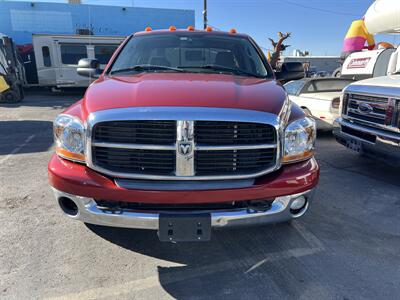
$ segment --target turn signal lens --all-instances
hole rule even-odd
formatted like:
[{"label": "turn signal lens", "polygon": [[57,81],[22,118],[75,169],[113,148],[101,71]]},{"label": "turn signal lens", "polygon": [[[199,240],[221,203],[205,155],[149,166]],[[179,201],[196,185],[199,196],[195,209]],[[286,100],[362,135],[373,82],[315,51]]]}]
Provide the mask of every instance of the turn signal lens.
[{"label": "turn signal lens", "polygon": [[307,150],[309,151],[305,151],[299,154],[295,154],[290,156],[284,156],[282,162],[285,163],[297,162],[300,161],[305,160],[312,157],[314,155],[314,151],[312,150]]},{"label": "turn signal lens", "polygon": [[194,27],[192,26],[188,26],[187,30],[190,31],[194,31]]},{"label": "turn signal lens", "polygon": [[69,151],[59,147],[56,147],[56,152],[59,156],[63,158],[68,159],[75,161],[83,162],[85,161],[85,157],[83,154],[79,154],[72,152]]},{"label": "turn signal lens", "polygon": [[169,29],[169,31],[176,31],[176,27],[174,26],[170,26]]},{"label": "turn signal lens", "polygon": [[145,31],[148,32],[152,31],[152,28],[151,27],[147,27],[146,26]]}]

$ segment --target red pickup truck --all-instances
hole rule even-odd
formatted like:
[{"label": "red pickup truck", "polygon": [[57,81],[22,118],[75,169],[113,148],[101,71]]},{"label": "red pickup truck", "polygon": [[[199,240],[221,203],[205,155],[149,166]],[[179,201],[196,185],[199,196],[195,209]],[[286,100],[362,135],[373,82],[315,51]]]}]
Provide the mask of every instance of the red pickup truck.
[{"label": "red pickup truck", "polygon": [[316,130],[314,121],[306,117],[300,108],[289,101],[286,93],[279,82],[304,76],[302,66],[297,64],[284,64],[281,71],[274,73],[260,49],[249,36],[234,32],[215,32],[211,30],[177,30],[172,27],[168,30],[147,30],[132,35],[120,46],[105,69],[100,71],[98,61],[94,59],[81,59],[78,65],[78,74],[98,79],[87,89],[83,98],[60,114],[54,122],[56,152],[48,163],[49,180],[61,209],[71,218],[98,225],[158,230],[160,241],[209,241],[212,228],[282,222],[300,217],[306,212],[319,177],[319,167],[314,157]]}]

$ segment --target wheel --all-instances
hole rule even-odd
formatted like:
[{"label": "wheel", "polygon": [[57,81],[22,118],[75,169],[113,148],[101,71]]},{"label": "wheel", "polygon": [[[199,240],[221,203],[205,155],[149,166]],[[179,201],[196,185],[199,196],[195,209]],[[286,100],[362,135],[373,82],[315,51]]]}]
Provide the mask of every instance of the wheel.
[{"label": "wheel", "polygon": [[19,101],[19,96],[17,92],[11,90],[7,90],[9,91],[4,92],[1,97],[1,102],[10,103],[14,103]]},{"label": "wheel", "polygon": [[341,68],[342,67],[338,68],[332,73],[332,77],[340,78],[341,76]]}]

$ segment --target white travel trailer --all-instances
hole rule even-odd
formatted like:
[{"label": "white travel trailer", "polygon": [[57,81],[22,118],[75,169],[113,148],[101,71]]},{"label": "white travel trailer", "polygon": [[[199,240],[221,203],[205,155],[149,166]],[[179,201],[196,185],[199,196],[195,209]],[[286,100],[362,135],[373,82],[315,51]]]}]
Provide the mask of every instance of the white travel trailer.
[{"label": "white travel trailer", "polygon": [[76,71],[78,62],[81,58],[95,58],[99,60],[102,67],[105,67],[112,55],[126,37],[97,36],[85,35],[55,35],[33,34],[33,47],[35,55],[39,86],[60,87],[86,87],[92,82],[89,78],[78,75]]},{"label": "white travel trailer", "polygon": [[365,51],[355,52],[349,55],[344,62],[342,66],[341,73],[340,77],[345,78],[350,78],[356,80],[361,80],[374,77],[386,76],[388,67],[391,56],[397,49],[390,48],[388,49],[366,50]]}]

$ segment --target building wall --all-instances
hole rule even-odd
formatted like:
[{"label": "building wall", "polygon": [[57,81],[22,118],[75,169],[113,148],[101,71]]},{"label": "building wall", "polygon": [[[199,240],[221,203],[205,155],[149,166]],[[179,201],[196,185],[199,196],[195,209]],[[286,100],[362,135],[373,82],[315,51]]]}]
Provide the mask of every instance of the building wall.
[{"label": "building wall", "polygon": [[95,35],[118,36],[126,36],[134,32],[141,31],[148,26],[154,29],[164,29],[172,25],[178,28],[186,28],[187,26],[195,24],[194,10],[163,9],[149,8],[108,6],[73,4],[53,3],[41,3],[0,1],[0,32],[12,37],[17,44],[27,44],[32,42],[32,33],[55,34],[75,34],[77,28],[91,28]]}]

